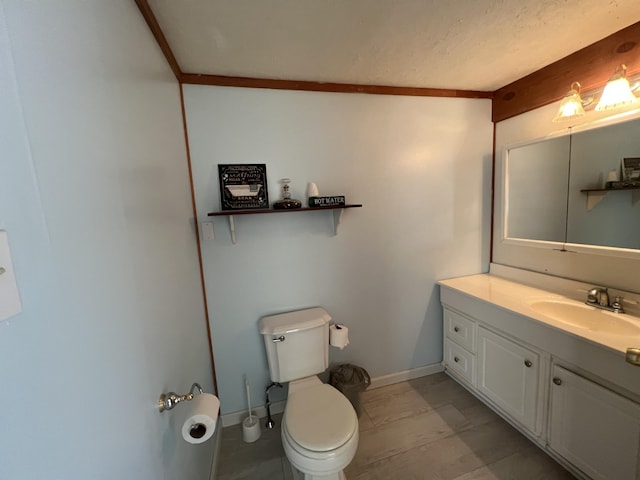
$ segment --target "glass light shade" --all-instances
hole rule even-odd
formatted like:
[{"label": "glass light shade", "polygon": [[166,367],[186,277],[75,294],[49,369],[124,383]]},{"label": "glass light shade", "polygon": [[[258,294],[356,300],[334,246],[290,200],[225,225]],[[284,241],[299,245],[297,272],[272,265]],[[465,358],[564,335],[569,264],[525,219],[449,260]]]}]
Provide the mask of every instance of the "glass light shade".
[{"label": "glass light shade", "polygon": [[561,103],[558,111],[552,121],[557,122],[566,121],[580,117],[585,116],[585,111],[583,107],[583,101],[580,95],[580,85],[578,82],[574,82],[571,86],[571,90],[566,94]]},{"label": "glass light shade", "polygon": [[595,108],[596,111],[602,111],[624,106],[636,104],[640,101],[632,92],[629,82],[626,77],[626,66],[621,65],[605,86],[601,97]]}]

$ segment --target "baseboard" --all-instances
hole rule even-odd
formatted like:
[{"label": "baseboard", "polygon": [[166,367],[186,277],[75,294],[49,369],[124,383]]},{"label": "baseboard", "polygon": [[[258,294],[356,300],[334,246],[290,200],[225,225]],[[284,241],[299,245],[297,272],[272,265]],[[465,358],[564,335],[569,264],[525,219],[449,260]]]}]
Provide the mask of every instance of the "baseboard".
[{"label": "baseboard", "polygon": [[[240,424],[248,414],[246,410],[233,412],[221,416],[222,422],[222,426],[226,427]],[[286,402],[285,400],[277,402],[273,402],[270,407],[272,415],[283,413]],[[267,414],[266,410],[266,406],[262,405],[252,409],[259,418],[266,418]]]},{"label": "baseboard", "polygon": [[[441,363],[436,363],[386,375],[372,378],[369,389],[373,389],[437,373],[444,371],[444,368]],[[226,427],[240,424],[247,415],[247,410],[233,412],[221,416],[222,426]],[[279,401],[271,404],[271,411],[272,415],[284,412],[286,401]],[[258,417],[262,418],[266,418],[266,407],[263,405],[253,409]]]},{"label": "baseboard", "polygon": [[372,378],[369,389],[374,389],[409,380],[442,372],[444,369],[441,363],[437,363],[390,374],[378,377]]}]

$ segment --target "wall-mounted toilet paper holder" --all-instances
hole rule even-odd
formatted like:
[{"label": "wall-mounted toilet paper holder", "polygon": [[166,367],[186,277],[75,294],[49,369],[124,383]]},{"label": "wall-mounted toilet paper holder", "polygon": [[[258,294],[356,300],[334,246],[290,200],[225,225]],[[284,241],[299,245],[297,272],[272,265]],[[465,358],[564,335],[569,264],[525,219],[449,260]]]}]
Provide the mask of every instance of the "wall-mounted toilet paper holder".
[{"label": "wall-mounted toilet paper holder", "polygon": [[194,393],[194,389],[197,389],[200,394],[203,394],[204,392],[201,386],[197,383],[193,383],[189,392],[189,393],[183,395],[179,395],[174,392],[169,392],[166,394],[161,394],[158,401],[158,407],[160,412],[173,409],[178,403],[185,401],[189,401],[193,399],[195,395]]}]

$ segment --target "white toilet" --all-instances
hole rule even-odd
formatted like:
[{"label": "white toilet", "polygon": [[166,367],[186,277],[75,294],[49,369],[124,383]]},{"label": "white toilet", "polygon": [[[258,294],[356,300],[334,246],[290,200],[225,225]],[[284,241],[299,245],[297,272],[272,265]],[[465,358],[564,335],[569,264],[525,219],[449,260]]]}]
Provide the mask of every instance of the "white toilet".
[{"label": "white toilet", "polygon": [[260,318],[259,328],[265,342],[271,380],[275,382],[290,382],[288,396],[282,422],[281,435],[285,453],[292,467],[295,480],[340,480],[346,478],[342,470],[353,460],[358,444],[358,420],[355,410],[345,396],[328,384],[323,384],[316,375],[325,371],[328,367],[329,325],[331,318],[323,308],[312,308]]}]

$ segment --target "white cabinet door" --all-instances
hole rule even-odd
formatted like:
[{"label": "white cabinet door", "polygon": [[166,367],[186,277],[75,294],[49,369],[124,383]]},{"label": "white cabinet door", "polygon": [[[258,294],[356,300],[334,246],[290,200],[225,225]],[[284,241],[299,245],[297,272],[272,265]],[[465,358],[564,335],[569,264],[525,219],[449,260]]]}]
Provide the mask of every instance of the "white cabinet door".
[{"label": "white cabinet door", "polygon": [[477,386],[480,391],[497,406],[512,418],[530,431],[537,434],[539,430],[536,420],[537,414],[540,364],[540,355],[484,328],[479,326],[478,330],[477,379]]},{"label": "white cabinet door", "polygon": [[549,446],[595,480],[635,480],[640,478],[640,405],[620,396],[601,386],[560,367],[554,366],[552,378]]}]

